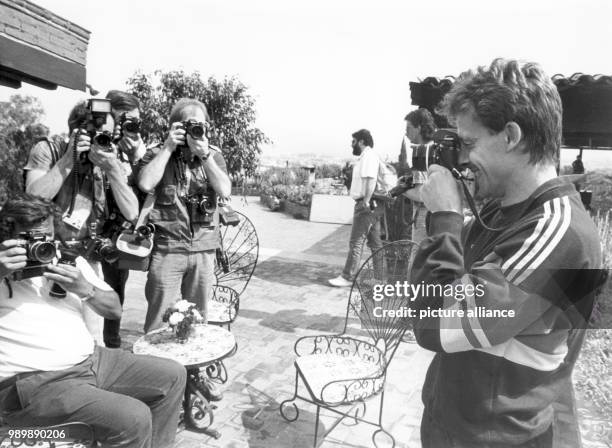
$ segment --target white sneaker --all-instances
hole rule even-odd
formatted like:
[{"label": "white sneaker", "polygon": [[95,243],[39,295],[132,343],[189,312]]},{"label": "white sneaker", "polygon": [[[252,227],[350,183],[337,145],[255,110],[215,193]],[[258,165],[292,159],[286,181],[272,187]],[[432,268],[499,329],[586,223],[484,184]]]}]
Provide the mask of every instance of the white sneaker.
[{"label": "white sneaker", "polygon": [[352,282],[347,280],[340,275],[341,276],[339,276],[335,278],[327,280],[329,284],[336,287],[348,287],[352,285]]}]

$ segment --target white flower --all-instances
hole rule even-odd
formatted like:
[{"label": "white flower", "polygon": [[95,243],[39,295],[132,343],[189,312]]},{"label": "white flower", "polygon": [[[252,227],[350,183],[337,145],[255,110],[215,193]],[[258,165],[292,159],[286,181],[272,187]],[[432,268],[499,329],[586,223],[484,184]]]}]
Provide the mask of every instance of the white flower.
[{"label": "white flower", "polygon": [[182,313],[178,312],[174,312],[169,318],[169,324],[174,326],[181,322],[184,318],[184,316]]},{"label": "white flower", "polygon": [[198,321],[202,321],[203,319],[202,315],[200,313],[197,309],[193,309],[192,312],[192,314],[195,320]]},{"label": "white flower", "polygon": [[180,312],[186,312],[189,308],[190,306],[194,305],[193,303],[189,302],[186,300],[181,300],[177,302],[176,303],[174,306],[175,309]]}]

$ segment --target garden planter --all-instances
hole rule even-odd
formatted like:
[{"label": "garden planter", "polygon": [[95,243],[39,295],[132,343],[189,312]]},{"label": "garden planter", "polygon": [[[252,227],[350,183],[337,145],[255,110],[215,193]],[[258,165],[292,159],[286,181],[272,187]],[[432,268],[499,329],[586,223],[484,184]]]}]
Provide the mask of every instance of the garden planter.
[{"label": "garden planter", "polygon": [[310,215],[310,205],[304,205],[294,202],[287,200],[285,203],[285,207],[284,212],[289,214],[296,218],[308,220]]}]

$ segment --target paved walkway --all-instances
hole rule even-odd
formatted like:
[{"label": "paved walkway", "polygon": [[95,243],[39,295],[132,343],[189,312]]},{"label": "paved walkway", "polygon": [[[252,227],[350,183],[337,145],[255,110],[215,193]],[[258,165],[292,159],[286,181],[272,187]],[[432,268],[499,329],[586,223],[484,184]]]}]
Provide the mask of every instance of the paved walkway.
[{"label": "paved walkway", "polygon": [[[232,328],[238,343],[238,352],[225,362],[229,376],[228,383],[221,387],[225,395],[215,412],[215,428],[223,435],[217,440],[198,433],[180,431],[175,448],[215,447],[298,448],[312,447],[315,406],[297,401],[301,414],[297,422],[289,423],[282,419],[278,411],[279,403],[292,395],[295,375],[293,349],[296,339],[302,336],[340,331],[343,325],[349,289],[327,287],[326,280],[340,273],[346,256],[350,226],[315,223],[297,220],[277,212],[272,212],[260,206],[258,199],[249,197],[247,205],[238,197],[233,205],[248,216],[256,226],[260,242],[259,264],[249,285],[241,297],[240,313]],[[422,410],[420,391],[432,355],[414,344],[402,343],[388,371],[384,411],[384,424],[395,438],[397,448],[420,447],[419,427]],[[133,272],[128,283],[122,328],[126,349],[142,334],[142,323],[145,312],[144,287],[145,274]],[[317,446],[324,447],[371,447],[372,427],[365,424],[353,425],[348,421],[339,425]],[[336,417],[322,413],[321,434],[334,423]],[[368,407],[369,414],[379,406],[375,398]]]}]

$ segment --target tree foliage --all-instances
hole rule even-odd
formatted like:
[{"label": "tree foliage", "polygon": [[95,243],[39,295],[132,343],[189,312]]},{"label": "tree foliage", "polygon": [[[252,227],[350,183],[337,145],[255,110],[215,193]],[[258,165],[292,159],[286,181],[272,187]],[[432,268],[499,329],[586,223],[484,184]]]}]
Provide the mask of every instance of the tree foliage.
[{"label": "tree foliage", "polygon": [[143,123],[143,135],[146,141],[163,141],[166,137],[170,124],[168,120],[172,106],[181,98],[185,97],[198,99],[206,105],[211,119],[212,128],[210,143],[221,148],[230,174],[243,172],[247,175],[253,175],[258,165],[262,144],[269,143],[269,139],[255,126],[256,114],[254,98],[249,94],[246,86],[235,77],[225,78],[220,81],[211,76],[205,82],[198,72],[188,74],[181,70],[164,72],[158,70],[151,75],[136,73],[127,81],[128,91],[140,98]]},{"label": "tree foliage", "polygon": [[23,167],[26,163],[30,149],[39,138],[49,135],[49,128],[39,123],[44,115],[44,111],[38,99],[32,96],[12,95],[8,102],[0,102],[0,197],[3,201],[11,193],[23,190]]}]

